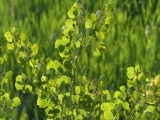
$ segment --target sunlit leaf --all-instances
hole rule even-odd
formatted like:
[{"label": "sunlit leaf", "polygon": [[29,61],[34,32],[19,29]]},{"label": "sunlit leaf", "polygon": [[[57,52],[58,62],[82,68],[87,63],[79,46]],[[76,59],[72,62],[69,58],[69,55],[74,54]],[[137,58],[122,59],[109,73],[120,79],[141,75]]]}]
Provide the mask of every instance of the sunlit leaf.
[{"label": "sunlit leaf", "polygon": [[3,64],[4,60],[4,59],[0,57],[0,64]]},{"label": "sunlit leaf", "polygon": [[14,44],[12,43],[7,43],[7,47],[9,50],[13,50],[14,48]]},{"label": "sunlit leaf", "polygon": [[81,90],[80,91],[80,86],[76,86],[75,88],[75,92],[78,96],[80,94]]},{"label": "sunlit leaf", "polygon": [[121,86],[120,88],[121,92],[125,92],[126,89],[125,86]]},{"label": "sunlit leaf", "polygon": [[80,48],[81,42],[79,40],[75,43],[76,47],[76,48]]},{"label": "sunlit leaf", "polygon": [[115,107],[113,103],[102,103],[101,106],[101,110],[104,111],[110,111],[114,109]]},{"label": "sunlit leaf", "polygon": [[114,94],[114,98],[118,98],[118,97],[121,93],[118,91],[117,90]]},{"label": "sunlit leaf", "polygon": [[127,102],[123,102],[125,103],[122,103],[123,108],[129,111],[130,111],[129,103]]},{"label": "sunlit leaf", "polygon": [[16,82],[23,82],[22,77],[22,75],[18,75],[16,78]]},{"label": "sunlit leaf", "polygon": [[55,66],[54,62],[50,59],[47,63],[47,70],[51,70],[50,69],[55,67]]},{"label": "sunlit leaf", "polygon": [[4,60],[7,61],[8,61],[8,54],[4,54]]},{"label": "sunlit leaf", "polygon": [[15,107],[21,104],[21,102],[19,98],[20,97],[17,97],[13,98],[13,106]]},{"label": "sunlit leaf", "polygon": [[46,76],[42,76],[41,79],[42,82],[44,82],[48,79],[47,78]]},{"label": "sunlit leaf", "polygon": [[65,23],[66,27],[71,28],[73,28],[73,23],[74,23],[72,19],[67,19]]},{"label": "sunlit leaf", "polygon": [[34,44],[31,48],[32,52],[31,56],[35,56],[38,52],[38,44]]},{"label": "sunlit leaf", "polygon": [[135,71],[139,73],[142,72],[140,65],[136,65],[135,67]]},{"label": "sunlit leaf", "polygon": [[92,20],[91,19],[87,19],[85,23],[85,27],[88,28],[88,29],[92,27]]},{"label": "sunlit leaf", "polygon": [[6,32],[4,35],[4,36],[8,42],[12,42],[12,36],[10,32]]},{"label": "sunlit leaf", "polygon": [[128,67],[127,70],[127,76],[130,80],[131,79],[133,78],[135,74],[134,67]]},{"label": "sunlit leaf", "polygon": [[105,24],[110,25],[112,23],[113,19],[113,17],[106,17],[105,22]]},{"label": "sunlit leaf", "polygon": [[104,118],[107,120],[109,120],[113,119],[113,113],[110,111],[105,111],[104,114]]},{"label": "sunlit leaf", "polygon": [[87,116],[85,115],[87,114],[85,110],[81,109],[77,109],[77,113],[78,113],[83,116]]},{"label": "sunlit leaf", "polygon": [[58,97],[60,103],[62,104],[63,102],[64,95],[63,94],[59,94]]},{"label": "sunlit leaf", "polygon": [[98,57],[102,55],[101,54],[99,50],[97,48],[93,53],[94,57]]},{"label": "sunlit leaf", "polygon": [[13,72],[12,71],[8,71],[5,75],[6,80],[7,79],[11,79],[13,74]]},{"label": "sunlit leaf", "polygon": [[15,87],[17,90],[21,90],[24,85],[21,85],[17,83],[15,83]]},{"label": "sunlit leaf", "polygon": [[75,11],[77,10],[73,7],[71,7],[71,8],[68,12],[67,14],[69,18],[73,19],[74,17],[75,19],[74,11]]},{"label": "sunlit leaf", "polygon": [[96,20],[96,16],[93,12],[91,15],[91,18],[93,24]]},{"label": "sunlit leaf", "polygon": [[48,101],[46,100],[40,99],[40,97],[38,97],[37,102],[37,106],[38,104],[40,108],[46,108],[48,105]]},{"label": "sunlit leaf", "polygon": [[105,37],[103,33],[101,32],[96,32],[96,34],[97,38],[101,41],[103,41]]},{"label": "sunlit leaf", "polygon": [[22,88],[22,92],[24,93],[28,93],[32,91],[32,86],[28,85],[24,85]]}]

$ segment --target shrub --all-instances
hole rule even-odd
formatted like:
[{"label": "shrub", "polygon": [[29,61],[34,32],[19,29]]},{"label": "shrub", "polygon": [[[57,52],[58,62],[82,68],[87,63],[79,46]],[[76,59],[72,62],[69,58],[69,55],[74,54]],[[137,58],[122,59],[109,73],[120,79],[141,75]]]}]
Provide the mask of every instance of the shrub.
[{"label": "shrub", "polygon": [[[97,81],[89,80],[84,74],[80,74],[79,71],[80,67],[78,63],[79,58],[82,54],[82,51],[87,51],[94,63],[98,63],[101,59],[101,57],[106,48],[106,46],[103,41],[108,33],[110,29],[114,16],[111,11],[110,12],[106,3],[100,11],[99,9],[96,13],[92,13],[88,18],[85,14],[84,2],[78,3],[76,2],[70,9],[68,13],[68,18],[65,23],[65,27],[63,31],[63,35],[61,39],[56,40],[55,47],[59,51],[60,59],[58,60],[49,57],[47,58],[38,52],[39,48],[38,44],[32,44],[27,38],[26,34],[20,33],[19,29],[13,28],[10,33],[9,31],[4,34],[7,41],[6,46],[1,46],[7,48],[9,52],[6,51],[0,58],[1,71],[5,62],[10,60],[9,54],[14,54],[16,60],[21,69],[16,77],[13,77],[13,73],[17,71],[10,70],[6,72],[4,71],[0,72],[1,87],[0,102],[0,107],[1,111],[0,116],[2,119],[9,118],[15,119],[12,116],[13,110],[20,105],[22,101],[20,95],[15,96],[14,91],[10,91],[8,83],[13,79],[15,83],[15,89],[22,92],[24,94],[29,94],[33,96],[37,96],[37,102],[31,101],[45,111],[45,116],[40,117],[43,119],[77,119],[75,120],[82,119],[112,120],[119,119],[151,119],[155,120],[160,118],[159,114],[160,110],[160,88],[159,90],[160,82],[160,75],[158,75],[153,79],[148,79],[139,65],[127,68],[127,86],[120,86],[120,88],[112,94],[109,90],[104,89],[103,80],[101,75]],[[29,71],[24,70],[25,66]]]}]

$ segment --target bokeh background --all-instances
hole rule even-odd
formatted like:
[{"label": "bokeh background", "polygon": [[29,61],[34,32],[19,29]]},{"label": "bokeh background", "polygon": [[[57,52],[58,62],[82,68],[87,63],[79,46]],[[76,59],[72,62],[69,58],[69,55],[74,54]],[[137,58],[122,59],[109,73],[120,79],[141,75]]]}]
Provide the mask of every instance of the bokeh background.
[{"label": "bokeh background", "polygon": [[[106,50],[100,60],[98,64],[91,64],[89,58],[84,50],[82,53],[82,57],[78,58],[80,59],[78,63],[79,67],[79,74],[87,76],[87,79],[94,80],[99,79],[100,75],[105,84],[105,88],[111,91],[117,90],[120,85],[125,85],[127,80],[126,73],[126,68],[132,66],[139,64],[142,68],[147,77],[153,77],[160,73],[160,12],[160,4],[159,0],[86,0],[85,10],[86,8],[86,15],[89,15],[101,9],[104,3],[108,4],[115,17],[112,25],[111,30],[104,41],[106,46]],[[57,51],[54,46],[56,39],[61,38],[62,34],[62,27],[64,26],[68,11],[75,1],[76,0],[0,0],[0,46],[4,46],[6,42],[4,37],[4,33],[9,30],[13,27],[19,28],[23,32],[27,34],[27,39],[33,43],[37,43],[39,46],[39,52],[46,57],[50,57],[54,59],[60,59]],[[36,106],[36,97],[33,97],[27,94],[23,95],[15,92],[13,96],[16,94],[20,94],[22,100],[22,104],[14,111],[13,116],[16,120],[29,119],[40,119],[44,115],[44,111],[40,109]],[[13,92],[15,91],[14,82],[16,75],[22,72],[19,67],[16,63],[14,55],[10,54],[10,59],[0,70],[3,71],[7,71],[9,67],[14,73],[13,77],[13,81],[9,81],[8,89]],[[7,51],[0,47],[0,55]]]}]

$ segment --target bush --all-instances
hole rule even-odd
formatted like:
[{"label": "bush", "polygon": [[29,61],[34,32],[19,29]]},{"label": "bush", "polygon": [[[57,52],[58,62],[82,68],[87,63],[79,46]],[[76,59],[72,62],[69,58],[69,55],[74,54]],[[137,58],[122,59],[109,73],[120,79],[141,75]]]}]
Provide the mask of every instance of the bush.
[{"label": "bush", "polygon": [[[1,71],[4,64],[10,60],[10,54],[14,54],[18,66],[22,67],[21,68],[16,75],[13,70],[5,71],[0,72],[1,87],[0,102],[0,107],[1,111],[0,116],[3,119],[12,118],[13,110],[19,107],[23,101],[27,101],[29,98],[21,100],[21,94],[37,97],[36,102],[32,100],[32,104],[36,104],[39,108],[38,111],[42,110],[42,116],[35,119],[70,119],[98,119],[102,120],[129,119],[151,119],[155,120],[160,118],[159,114],[160,110],[160,81],[160,75],[158,75],[153,79],[148,79],[139,65],[127,68],[127,76],[128,78],[126,86],[120,86],[119,90],[113,92],[114,94],[104,88],[103,79],[101,75],[97,81],[87,79],[87,75],[85,73],[81,74],[80,70],[82,67],[78,63],[84,51],[89,55],[89,59],[94,63],[91,64],[96,64],[100,62],[104,51],[106,50],[106,46],[103,41],[106,37],[111,27],[114,16],[112,12],[110,12],[106,3],[101,10],[99,10],[95,13],[92,13],[88,18],[85,14],[84,3],[76,3],[70,8],[68,14],[69,19],[66,20],[62,38],[55,41],[55,47],[59,52],[60,59],[58,60],[49,57],[47,58],[41,53],[39,53],[39,48],[38,44],[32,44],[27,38],[26,34],[20,33],[19,29],[15,28],[5,33],[4,35],[7,41],[7,45],[1,47],[8,49],[0,58]],[[15,84],[15,88],[18,92],[10,91],[9,84],[12,79]]]}]

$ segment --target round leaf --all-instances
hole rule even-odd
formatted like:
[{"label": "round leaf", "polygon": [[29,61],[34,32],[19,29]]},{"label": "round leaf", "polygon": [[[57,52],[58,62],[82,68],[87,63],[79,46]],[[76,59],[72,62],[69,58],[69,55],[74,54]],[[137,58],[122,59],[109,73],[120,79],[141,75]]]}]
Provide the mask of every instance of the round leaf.
[{"label": "round leaf", "polygon": [[85,23],[85,27],[89,29],[90,27],[91,29],[92,24],[92,20],[91,19],[87,19]]},{"label": "round leaf", "polygon": [[76,86],[75,88],[75,92],[78,96],[80,93],[80,86]]},{"label": "round leaf", "polygon": [[12,43],[7,43],[7,47],[9,50],[13,50],[14,48],[14,44]]},{"label": "round leaf", "polygon": [[15,107],[21,104],[21,102],[19,98],[20,97],[16,97],[14,98],[13,99],[13,106],[15,106]]},{"label": "round leaf", "polygon": [[104,114],[104,118],[107,120],[109,120],[113,119],[113,113],[110,111],[105,111]]}]

